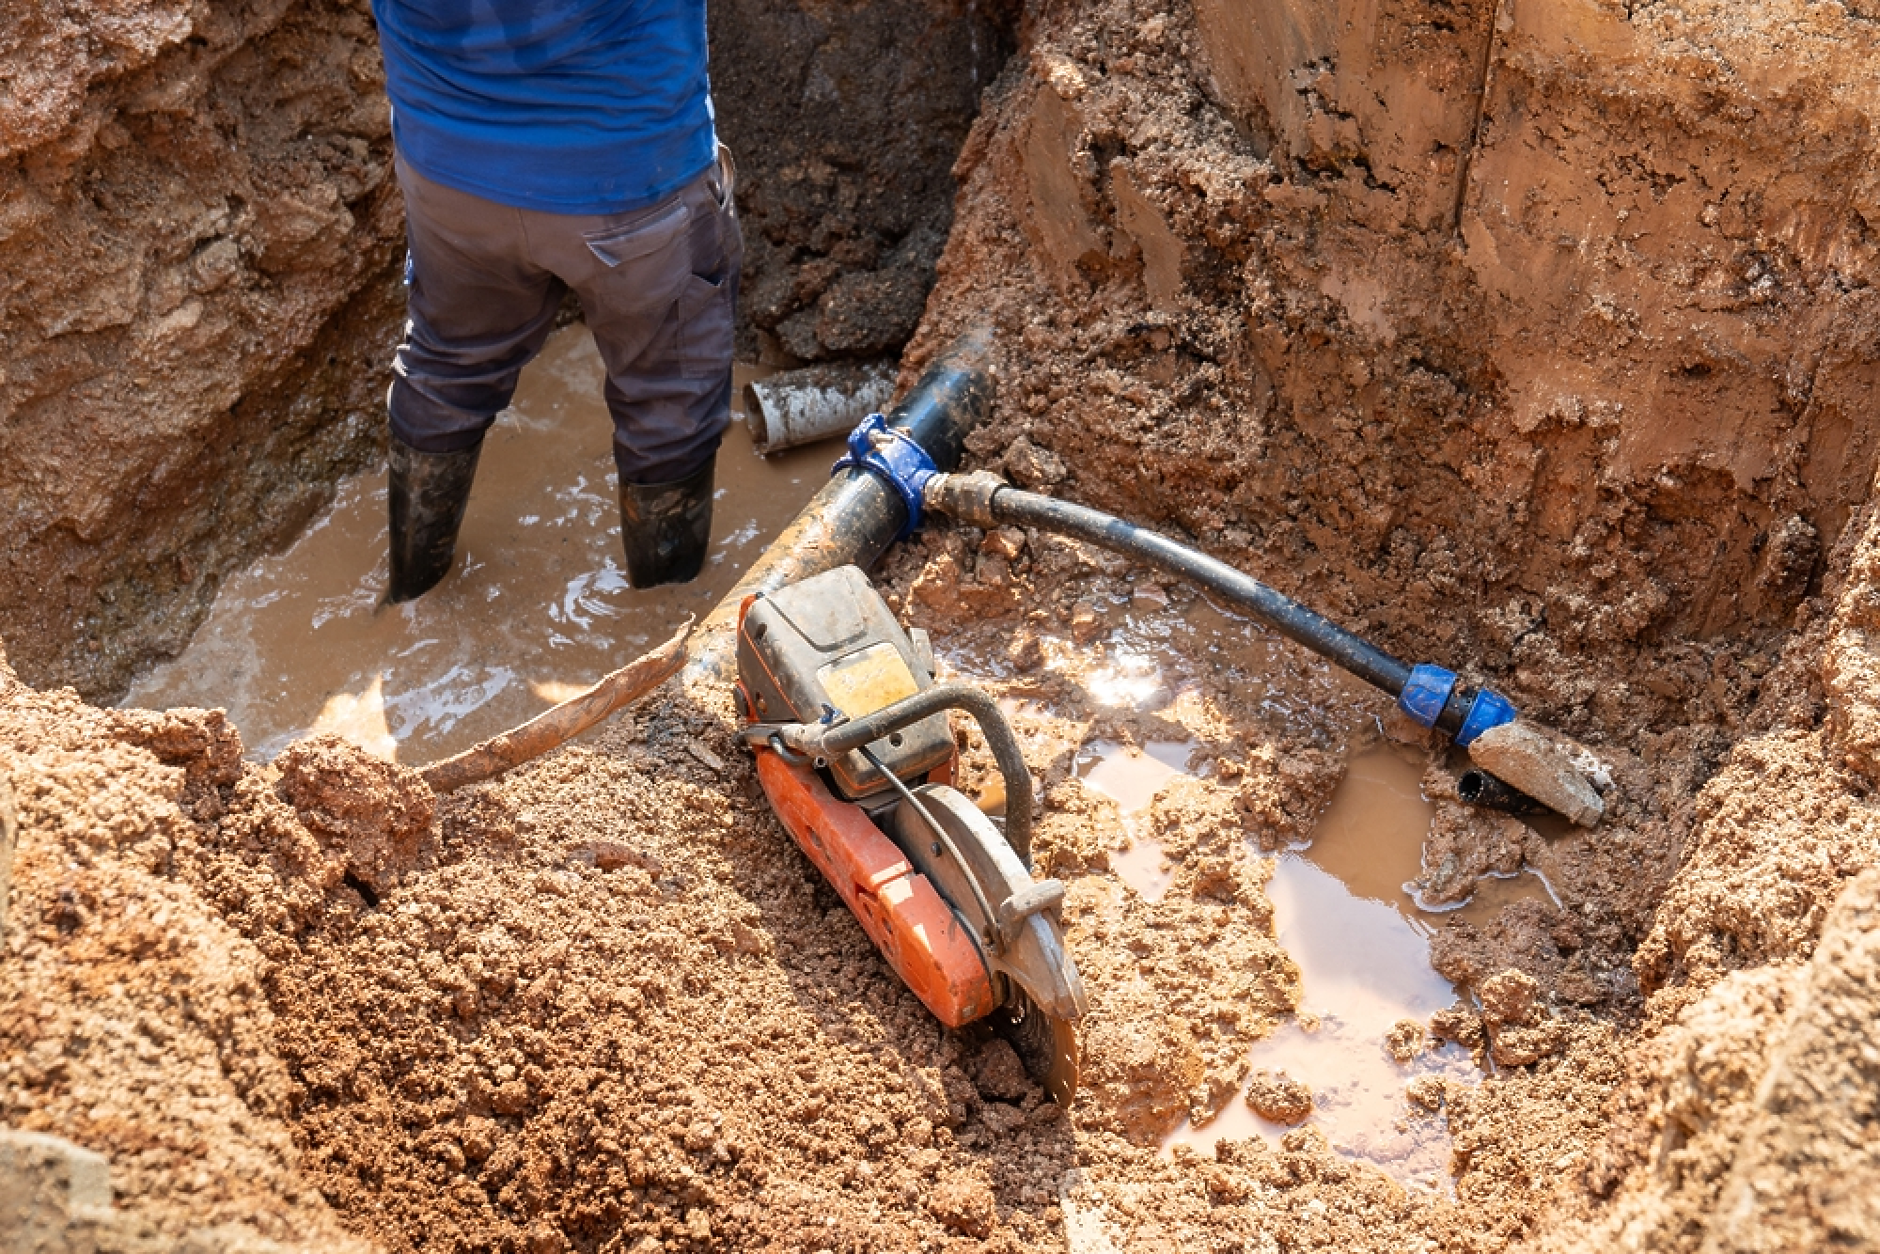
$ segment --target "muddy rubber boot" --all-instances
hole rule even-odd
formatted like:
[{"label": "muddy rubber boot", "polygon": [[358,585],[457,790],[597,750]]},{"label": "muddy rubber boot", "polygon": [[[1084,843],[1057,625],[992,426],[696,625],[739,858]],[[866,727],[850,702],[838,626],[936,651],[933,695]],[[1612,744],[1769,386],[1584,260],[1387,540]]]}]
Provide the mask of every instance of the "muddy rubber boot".
[{"label": "muddy rubber boot", "polygon": [[446,453],[428,453],[410,447],[394,436],[390,442],[389,498],[390,510],[390,583],[385,602],[396,603],[417,598],[437,584],[449,570],[480,453],[480,444],[465,450]]},{"label": "muddy rubber boot", "polygon": [[698,575],[709,547],[715,456],[686,479],[655,485],[620,484],[620,497],[623,539],[629,583],[636,589],[688,582]]}]

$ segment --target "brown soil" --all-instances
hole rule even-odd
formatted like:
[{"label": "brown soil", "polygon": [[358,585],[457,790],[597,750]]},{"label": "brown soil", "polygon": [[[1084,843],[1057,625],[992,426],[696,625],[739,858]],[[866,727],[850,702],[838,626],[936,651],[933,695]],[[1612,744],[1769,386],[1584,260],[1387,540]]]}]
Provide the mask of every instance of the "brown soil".
[{"label": "brown soil", "polygon": [[217,5],[163,0],[138,5],[24,5],[0,34],[0,300],[8,352],[0,378],[0,493],[7,519],[0,531],[0,625],[19,670],[44,686],[72,684],[96,698],[120,694],[137,667],[180,648],[203,615],[222,573],[292,538],[330,497],[333,476],[364,465],[375,449],[382,372],[403,300],[395,280],[402,212],[390,174],[388,116],[367,4],[338,0]]},{"label": "brown soil", "polygon": [[[1596,832],[1481,818],[1454,802],[1454,761],[1430,745],[1424,784],[1438,807],[1432,893],[1525,859],[1559,895],[1438,931],[1434,963],[1471,995],[1428,1026],[1473,1050],[1490,1077],[1411,1085],[1403,1117],[1441,1120],[1452,1142],[1453,1193],[1415,1189],[1329,1150],[1314,1128],[1161,1156],[1157,1138],[1241,1091],[1247,1044],[1287,1018],[1299,993],[1247,842],[1270,848],[1308,835],[1377,702],[1292,659],[1267,703],[1228,662],[1203,662],[1167,705],[1118,713],[1091,700],[1088,658],[1122,602],[1191,603],[1141,570],[1042,536],[935,529],[884,564],[894,603],[944,642],[955,665],[1019,701],[1045,803],[1037,845],[1042,868],[1067,879],[1070,945],[1092,989],[1087,1098],[1066,1116],[1016,1075],[1003,1045],[938,1031],[766,813],[727,727],[725,693],[671,690],[593,738],[493,785],[433,803],[407,771],[319,741],[254,767],[218,715],[110,713],[0,677],[0,762],[20,824],[0,998],[0,1122],[62,1134],[110,1155],[126,1207],[168,1234],[223,1222],[313,1249],[350,1237],[392,1250],[873,1249],[1806,1249],[1880,1246],[1873,1023],[1880,1014],[1880,703],[1873,646],[1880,526],[1871,509],[1873,352],[1872,17],[1840,6],[1529,4],[1134,9],[1126,0],[1079,0],[1035,9],[955,167],[963,187],[914,358],[987,317],[1000,328],[1000,401],[972,456],[1023,481],[1174,527],[1408,655],[1459,665],[1595,747],[1617,784]],[[1073,778],[1075,748],[1087,739],[1205,739],[1217,769],[1163,790],[1149,816],[1174,873],[1159,901],[1123,892],[1108,867],[1124,837],[1114,807]],[[47,618],[14,647],[53,656],[65,621]],[[987,764],[972,750],[963,783],[983,789]]]}]

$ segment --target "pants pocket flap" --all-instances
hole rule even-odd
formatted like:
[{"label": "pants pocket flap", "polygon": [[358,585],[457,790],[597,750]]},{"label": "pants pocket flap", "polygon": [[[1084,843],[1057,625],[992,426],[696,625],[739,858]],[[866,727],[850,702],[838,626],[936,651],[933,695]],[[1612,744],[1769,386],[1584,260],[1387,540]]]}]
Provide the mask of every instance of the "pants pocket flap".
[{"label": "pants pocket flap", "polygon": [[651,254],[672,244],[684,231],[690,219],[690,210],[684,201],[677,201],[649,217],[582,234],[583,243],[608,267],[615,267]]}]

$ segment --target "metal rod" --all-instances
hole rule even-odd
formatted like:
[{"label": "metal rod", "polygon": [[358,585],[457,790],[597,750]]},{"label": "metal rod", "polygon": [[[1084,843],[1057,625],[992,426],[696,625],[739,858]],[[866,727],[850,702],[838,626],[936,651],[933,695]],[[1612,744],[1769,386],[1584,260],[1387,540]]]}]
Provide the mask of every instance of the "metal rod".
[{"label": "metal rod", "polygon": [[934,713],[958,708],[975,719],[1005,783],[1004,837],[1029,870],[1033,801],[1032,781],[1017,737],[994,698],[982,690],[960,683],[937,684],[874,712],[824,729],[817,725],[799,725],[805,733],[798,747],[829,758],[863,747]]}]

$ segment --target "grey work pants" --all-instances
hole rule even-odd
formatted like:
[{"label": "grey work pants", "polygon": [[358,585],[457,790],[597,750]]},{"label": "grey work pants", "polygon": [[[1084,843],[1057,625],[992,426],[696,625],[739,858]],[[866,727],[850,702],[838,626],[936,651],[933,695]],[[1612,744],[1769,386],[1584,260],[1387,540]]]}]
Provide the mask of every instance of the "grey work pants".
[{"label": "grey work pants", "polygon": [[732,171],[723,149],[717,162],[686,186],[654,205],[622,214],[576,216],[513,208],[435,183],[398,160],[396,167],[407,210],[409,296],[405,341],[397,350],[388,405],[393,435],[420,451],[443,453],[474,447],[511,397],[522,367],[541,350],[566,290],[575,291],[607,372],[605,396],[613,420],[615,460],[623,483],[664,484],[689,477],[715,453],[729,418],[732,384],[733,316],[744,246],[732,201]]}]

